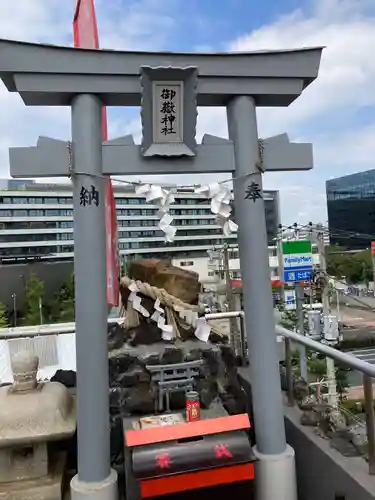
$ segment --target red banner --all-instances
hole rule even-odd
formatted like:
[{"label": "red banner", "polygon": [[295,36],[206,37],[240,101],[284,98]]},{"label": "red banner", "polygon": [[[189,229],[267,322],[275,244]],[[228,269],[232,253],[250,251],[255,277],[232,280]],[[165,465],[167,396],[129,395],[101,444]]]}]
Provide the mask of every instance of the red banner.
[{"label": "red banner", "polygon": [[[117,223],[116,206],[114,196],[113,187],[109,176],[105,183],[105,211],[106,233],[106,261],[107,283],[107,303],[111,306],[118,306],[119,302],[119,284],[118,280],[119,272],[117,234]],[[99,40],[95,9],[94,0],[77,0],[76,9],[73,22],[74,46],[78,48],[91,49],[99,49]],[[107,128],[107,115],[105,106],[103,106],[103,141],[107,140],[108,135]]]},{"label": "red banner", "polygon": [[371,242],[371,251],[372,255],[375,255],[375,242]]}]

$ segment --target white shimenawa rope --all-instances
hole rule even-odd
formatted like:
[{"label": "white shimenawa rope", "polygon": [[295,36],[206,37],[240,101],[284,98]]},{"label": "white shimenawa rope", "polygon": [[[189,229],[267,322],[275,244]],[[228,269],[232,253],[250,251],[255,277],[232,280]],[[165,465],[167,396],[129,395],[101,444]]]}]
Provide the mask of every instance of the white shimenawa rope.
[{"label": "white shimenawa rope", "polygon": [[[203,341],[207,341],[211,331],[219,337],[225,338],[227,336],[222,329],[207,322],[204,317],[199,318],[198,314],[205,312],[197,306],[186,303],[162,289],[137,280],[133,280],[128,277],[123,277],[120,282],[121,286],[126,287],[130,293],[126,307],[122,308],[122,315],[125,316],[123,326],[126,328],[134,328],[140,324],[140,318],[139,314],[143,314],[138,300],[135,301],[136,308],[134,308],[134,293],[139,293],[154,300],[155,302],[155,310],[151,318],[156,322],[163,333],[164,340],[171,340],[179,337],[179,329],[189,330],[194,327],[197,338]],[[163,318],[161,306],[163,306],[165,311],[165,322],[158,322],[162,316]],[[163,326],[167,326],[172,327],[172,333],[168,327],[163,330]],[[147,310],[145,317],[150,317],[150,315]],[[155,312],[159,313],[158,316]]]}]

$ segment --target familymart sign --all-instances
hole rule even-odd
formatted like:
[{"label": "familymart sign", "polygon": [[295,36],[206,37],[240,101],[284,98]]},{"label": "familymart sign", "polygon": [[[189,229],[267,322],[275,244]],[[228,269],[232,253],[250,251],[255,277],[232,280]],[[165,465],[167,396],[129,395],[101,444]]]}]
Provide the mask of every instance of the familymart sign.
[{"label": "familymart sign", "polygon": [[310,280],[312,276],[313,268],[312,246],[310,241],[306,240],[299,240],[295,241],[287,241],[282,243],[283,259],[284,282],[291,283]]}]

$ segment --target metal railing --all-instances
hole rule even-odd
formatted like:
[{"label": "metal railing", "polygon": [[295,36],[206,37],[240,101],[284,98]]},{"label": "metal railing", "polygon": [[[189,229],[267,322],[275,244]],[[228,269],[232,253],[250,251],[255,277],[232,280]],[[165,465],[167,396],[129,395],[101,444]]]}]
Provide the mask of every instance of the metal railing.
[{"label": "metal railing", "polygon": [[284,336],[285,340],[285,362],[287,385],[288,405],[293,406],[295,402],[294,397],[292,355],[291,342],[300,344],[316,352],[318,352],[339,362],[363,374],[363,390],[367,435],[367,443],[369,470],[369,474],[375,475],[375,418],[373,388],[373,378],[375,378],[375,366],[360,359],[351,354],[346,353],[291,331],[277,324],[276,329],[277,334]]},{"label": "metal railing", "polygon": [[[362,360],[357,358],[351,354],[346,353],[289,330],[280,325],[276,325],[276,334],[285,338],[285,366],[286,372],[288,404],[292,406],[295,404],[292,358],[292,343],[300,344],[308,348],[313,351],[320,353],[350,367],[355,370],[363,373],[363,385],[366,420],[368,447],[369,471],[370,475],[375,475],[375,416],[373,399],[373,378],[375,378],[375,366]],[[7,328],[0,329],[0,340],[4,340],[29,338],[52,335],[75,333],[75,322],[70,323],[66,323],[29,327]],[[241,350],[240,354],[243,359],[247,357],[245,328],[243,311],[230,311],[232,312],[215,313],[205,314],[207,320],[239,318],[240,322]],[[120,320],[120,318],[109,318],[108,323],[114,323]]]},{"label": "metal railing", "polygon": [[[46,336],[64,334],[70,334],[75,333],[75,322],[70,322],[68,323],[63,323],[47,324],[32,326],[2,328],[0,328],[0,340],[20,339],[25,338],[29,338],[41,336]],[[109,318],[107,323],[114,323],[118,322],[122,318]]]},{"label": "metal railing", "polygon": [[[375,366],[362,360],[357,358],[353,355],[338,350],[325,344],[315,341],[310,338],[289,330],[281,325],[276,325],[276,334],[284,337],[285,347],[285,367],[286,375],[288,404],[293,407],[295,403],[294,392],[293,365],[292,360],[292,343],[303,345],[313,351],[318,352],[339,362],[346,365],[363,374],[363,386],[365,413],[366,419],[368,459],[369,465],[369,474],[375,475],[375,419],[373,389],[373,378],[375,378]],[[235,312],[208,314],[206,316],[207,319],[222,319],[232,317],[237,317],[241,318],[241,336],[242,356],[247,356],[245,351],[244,318],[244,311],[237,311]]]}]

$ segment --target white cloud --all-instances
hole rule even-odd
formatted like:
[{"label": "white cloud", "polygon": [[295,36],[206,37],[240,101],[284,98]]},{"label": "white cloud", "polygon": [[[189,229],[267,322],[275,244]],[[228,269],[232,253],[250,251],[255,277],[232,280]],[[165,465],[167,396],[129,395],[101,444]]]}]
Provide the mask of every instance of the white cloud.
[{"label": "white cloud", "polygon": [[343,133],[338,136],[328,138],[320,141],[316,159],[317,163],[324,163],[336,166],[335,173],[337,176],[342,175],[346,175],[353,172],[353,167],[360,166],[368,169],[375,168],[375,122],[361,127],[355,127],[351,130]]},{"label": "white cloud", "polygon": [[175,19],[172,14],[176,11],[176,5],[179,0],[165,0],[161,3],[156,0],[135,0],[126,2],[126,4],[120,0],[100,0],[96,2],[100,34],[101,48],[132,50],[157,50],[163,48],[171,33],[174,33],[175,23]]},{"label": "white cloud", "polygon": [[[0,37],[10,39],[35,42],[47,42],[59,44],[66,44],[71,43],[71,26],[74,9],[75,0],[48,0],[48,7],[46,1],[36,0],[19,0],[15,2],[11,0],[2,0],[0,4]],[[9,172],[8,165],[8,148],[12,146],[34,145],[39,134],[53,135],[57,137],[64,136],[65,129],[69,122],[69,110],[56,108],[26,108],[17,94],[9,94],[4,86],[0,83],[0,105],[2,110],[0,124],[0,177],[8,176]],[[68,128],[65,136],[70,132]]]},{"label": "white cloud", "polygon": [[[95,0],[100,34],[101,46],[107,48],[142,50],[162,48],[168,35],[173,32],[174,19],[163,12],[174,12],[174,5],[177,0],[165,0],[163,9],[156,0],[128,1],[125,9],[122,0]],[[0,0],[0,38],[32,42],[51,43],[59,45],[73,45],[72,24],[76,0]],[[70,114],[68,108],[26,108],[17,94],[9,94],[4,86],[0,83],[0,103],[3,117],[0,121],[0,178],[9,176],[8,155],[8,148],[14,146],[26,146],[35,145],[38,135],[44,135],[67,139],[70,135]],[[110,124],[110,131],[130,128],[131,133],[139,129],[132,120],[119,125],[116,121]]]},{"label": "white cloud", "polygon": [[[280,19],[272,25],[265,26],[231,43],[231,49],[246,51],[265,49],[289,49],[301,47],[325,46],[318,79],[287,109],[260,109],[258,113],[260,134],[264,136],[287,131],[294,140],[312,141],[314,145],[315,167],[311,173],[266,175],[265,185],[279,188],[281,192],[283,218],[288,221],[299,212],[302,204],[307,215],[305,219],[326,219],[324,194],[325,181],[333,170],[335,176],[373,167],[375,123],[361,128],[356,119],[356,111],[363,106],[375,106],[375,94],[373,88],[375,76],[375,60],[369,51],[375,44],[375,17],[367,14],[370,2],[365,1],[315,0],[309,15],[299,10]],[[292,179],[298,179],[300,183],[296,192],[288,189]],[[348,122],[342,123],[334,117],[344,110]],[[216,116],[211,121],[216,123]]]},{"label": "white cloud", "polygon": [[234,50],[287,49],[302,47],[324,46],[319,77],[289,109],[283,113],[282,120],[286,118],[288,123],[295,126],[300,122],[343,106],[362,106],[375,104],[375,94],[373,90],[373,81],[375,77],[375,59],[369,55],[369,47],[375,46],[375,17],[367,17],[362,14],[367,2],[360,1],[316,0],[312,16],[306,16],[300,11],[284,17],[273,25],[264,27],[234,42],[230,47]]},{"label": "white cloud", "polygon": [[71,31],[71,26],[74,10],[75,0],[64,0],[63,2],[59,0],[2,0],[0,3],[0,34],[1,38],[26,41],[36,41],[54,43],[66,43]]},{"label": "white cloud", "polygon": [[[230,50],[284,49],[305,46],[325,46],[319,77],[288,109],[261,109],[258,113],[260,135],[264,137],[282,132],[288,132],[293,140],[310,141],[314,143],[316,167],[311,173],[279,173],[265,175],[265,187],[281,189],[283,220],[290,224],[297,215],[306,220],[325,220],[324,181],[333,175],[339,175],[371,167],[375,151],[374,141],[375,121],[362,127],[355,112],[362,107],[375,107],[373,84],[375,77],[375,60],[370,53],[375,44],[375,19],[369,10],[373,5],[373,0],[314,0],[307,11],[298,10],[227,44]],[[128,1],[125,10],[121,0],[96,0],[102,47],[153,50],[167,47],[176,35],[176,19],[172,15],[179,0],[167,0],[162,5],[155,0]],[[0,0],[0,37],[71,45],[71,23],[76,0]],[[33,145],[40,134],[61,137],[69,136],[69,113],[67,109],[39,108],[26,108],[17,95],[9,94],[0,87],[0,104],[2,108],[2,119],[0,123],[0,177],[8,174],[7,147],[15,145]],[[198,134],[209,133],[227,136],[225,109],[199,109]],[[120,115],[111,113],[110,130],[112,136],[133,133],[139,138],[139,119],[124,113]]]}]

